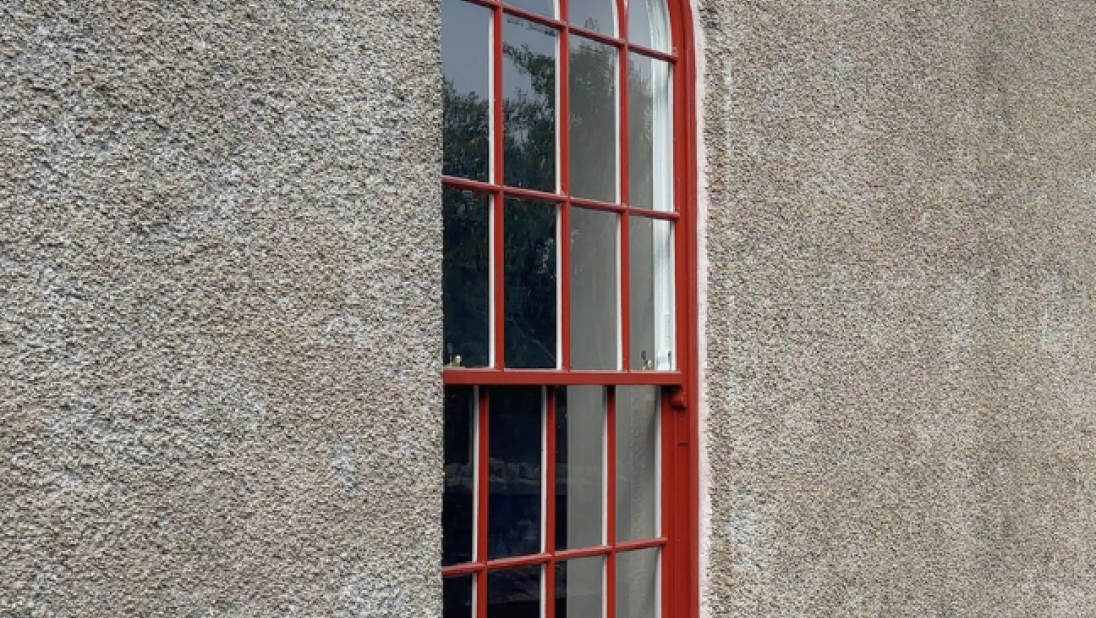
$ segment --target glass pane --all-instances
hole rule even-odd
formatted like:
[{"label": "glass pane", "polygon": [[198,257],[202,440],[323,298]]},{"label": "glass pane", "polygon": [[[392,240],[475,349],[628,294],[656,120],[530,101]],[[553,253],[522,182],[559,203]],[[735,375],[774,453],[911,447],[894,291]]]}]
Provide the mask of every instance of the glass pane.
[{"label": "glass pane", "polygon": [[443,579],[443,618],[473,618],[473,608],[472,602],[473,598],[474,575],[448,577]]},{"label": "glass pane", "polygon": [[541,548],[542,391],[541,387],[502,387],[489,390],[489,471],[490,477],[488,519],[488,557],[492,559],[539,552]]},{"label": "glass pane", "polygon": [[541,614],[541,566],[530,566],[516,569],[492,571],[487,576],[487,618],[538,618]]},{"label": "glass pane", "polygon": [[557,17],[556,8],[556,0],[506,0],[506,4],[550,17]]},{"label": "glass pane", "polygon": [[569,22],[573,25],[610,35],[616,35],[615,0],[571,0],[568,4],[569,16]]},{"label": "glass pane", "polygon": [[556,69],[557,37],[556,30],[508,15],[504,27],[504,53],[503,76],[504,100],[504,155],[505,184],[515,186],[553,192],[557,189],[556,158]]},{"label": "glass pane", "polygon": [[492,14],[490,10],[461,0],[442,0],[443,109],[444,143],[443,174],[488,181],[490,136],[489,107],[490,96],[489,37]]},{"label": "glass pane", "polygon": [[658,615],[659,594],[657,585],[659,552],[657,548],[619,553],[616,559],[616,618],[653,618]]},{"label": "glass pane", "polygon": [[444,447],[445,482],[443,494],[443,565],[473,561],[473,549],[475,432],[474,391],[471,387],[453,387],[445,389]]},{"label": "glass pane", "polygon": [[574,369],[618,369],[620,365],[619,326],[619,218],[617,214],[573,207],[570,212],[570,237],[571,249],[570,272],[571,312],[571,364]]},{"label": "glass pane", "polygon": [[599,618],[604,615],[603,590],[604,559],[598,556],[560,562],[556,563],[556,579],[555,614],[556,618]]},{"label": "glass pane", "polygon": [[629,4],[628,37],[631,43],[665,52],[670,52],[670,43],[669,20],[665,0],[631,0]]},{"label": "glass pane", "polygon": [[670,84],[670,67],[667,63],[633,53],[629,58],[628,124],[629,138],[629,203],[634,206],[664,211],[672,211],[672,102]]},{"label": "glass pane", "polygon": [[513,368],[555,368],[557,355],[557,205],[541,202],[511,199],[506,201],[504,234],[505,272],[505,366]]},{"label": "glass pane", "polygon": [[570,191],[572,195],[606,201],[617,201],[618,170],[617,163],[618,126],[617,119],[617,51],[615,47],[605,45],[574,35],[571,40],[569,85],[570,89],[571,180]]},{"label": "glass pane", "polygon": [[489,362],[490,336],[490,263],[489,258],[490,198],[485,195],[444,187],[443,193],[444,240],[443,245],[443,290],[444,338],[443,363],[475,368],[487,366]]},{"label": "glass pane", "polygon": [[557,502],[556,525],[556,548],[577,548],[601,545],[604,537],[603,497],[605,492],[604,469],[604,444],[605,388],[598,386],[572,386],[558,389],[556,397],[556,484]]},{"label": "glass pane", "polygon": [[659,396],[657,387],[641,386],[619,386],[617,390],[616,405],[617,493],[617,542],[656,537],[658,533],[658,452]]},{"label": "glass pane", "polygon": [[674,368],[673,348],[674,340],[672,223],[665,221],[659,221],[633,215],[629,220],[629,231],[630,361],[629,366],[634,369],[667,370]]}]

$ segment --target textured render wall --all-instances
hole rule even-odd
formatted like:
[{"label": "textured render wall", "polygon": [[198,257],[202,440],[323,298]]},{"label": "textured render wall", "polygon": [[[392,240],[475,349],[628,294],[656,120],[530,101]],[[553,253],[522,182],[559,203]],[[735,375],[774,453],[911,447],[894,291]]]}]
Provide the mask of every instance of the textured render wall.
[{"label": "textured render wall", "polygon": [[927,1],[701,0],[698,17],[707,35],[704,114],[710,216],[708,222],[708,449],[712,514],[708,539],[711,569],[704,600],[710,616],[723,617],[1096,616],[1096,76],[1096,2],[1069,0]]},{"label": "textured render wall", "polygon": [[438,9],[435,2],[301,1],[6,0],[0,4],[0,502],[0,616],[432,616],[440,613],[440,254]]}]

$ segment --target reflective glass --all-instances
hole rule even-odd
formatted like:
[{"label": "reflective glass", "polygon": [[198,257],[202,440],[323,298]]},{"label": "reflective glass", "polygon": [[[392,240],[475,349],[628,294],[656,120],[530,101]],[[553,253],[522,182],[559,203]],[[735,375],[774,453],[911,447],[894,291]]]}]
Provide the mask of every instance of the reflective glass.
[{"label": "reflective glass", "polygon": [[570,0],[568,3],[569,21],[572,25],[603,33],[611,36],[616,34],[615,0]]},{"label": "reflective glass", "polygon": [[443,565],[473,561],[474,475],[475,432],[474,391],[471,387],[450,387],[445,390],[444,447],[445,484],[443,494]]},{"label": "reflective glass", "polygon": [[604,571],[604,559],[599,556],[558,562],[556,566],[556,577],[555,618],[599,618],[604,615],[603,585]]},{"label": "reflective glass", "polygon": [[628,36],[630,43],[665,52],[670,52],[670,42],[669,19],[665,0],[629,0]]},{"label": "reflective glass", "polygon": [[672,195],[672,100],[671,96],[670,67],[668,63],[632,53],[629,57],[628,123],[629,139],[629,203],[634,206],[664,211],[673,210]]},{"label": "reflective glass", "polygon": [[505,288],[505,366],[512,368],[555,368],[557,364],[557,206],[549,203],[510,199],[505,204],[504,252],[505,264],[504,284]]},{"label": "reflective glass", "polygon": [[488,181],[490,142],[489,34],[492,14],[490,10],[461,0],[442,0],[443,120],[443,174],[483,181]]},{"label": "reflective glass", "polygon": [[603,544],[605,482],[604,475],[605,388],[598,386],[571,386],[556,390],[556,498],[557,502],[556,523],[556,547],[565,549],[595,546]]},{"label": "reflective glass", "polygon": [[616,400],[617,498],[617,542],[656,537],[658,533],[658,456],[659,396],[657,387],[645,386],[619,386],[617,390]]},{"label": "reflective glass", "polygon": [[672,223],[633,215],[629,220],[629,278],[630,357],[629,366],[633,369],[658,370],[673,369],[675,361],[673,357],[674,337]]},{"label": "reflective glass", "polygon": [[556,17],[556,4],[555,0],[506,0],[506,4],[550,17]]},{"label": "reflective glass", "polygon": [[573,369],[591,369],[614,370],[620,368],[619,321],[619,214],[573,207],[570,211],[571,364]]},{"label": "reflective glass", "polygon": [[556,95],[557,34],[554,29],[507,15],[503,33],[504,177],[507,185],[553,192],[557,189],[556,160],[557,156]]},{"label": "reflective glass", "polygon": [[570,40],[569,76],[570,92],[570,191],[572,195],[606,201],[617,201],[618,170],[617,161],[618,128],[617,115],[617,48],[573,35]]},{"label": "reflective glass", "polygon": [[483,367],[489,364],[490,334],[490,262],[489,258],[490,198],[485,195],[443,187],[443,334],[444,338],[443,363],[468,367]]},{"label": "reflective glass", "polygon": [[539,618],[541,614],[541,595],[542,579],[540,566],[530,566],[521,568],[492,571],[487,574],[487,618]]},{"label": "reflective glass", "polygon": [[488,439],[489,457],[488,555],[490,559],[534,553],[541,551],[541,530],[542,394],[542,387],[500,387],[489,390],[489,435]]},{"label": "reflective glass", "polygon": [[474,575],[459,576],[443,578],[443,618],[472,618],[474,609],[472,603],[473,597]]},{"label": "reflective glass", "polygon": [[653,618],[658,615],[659,594],[657,585],[659,552],[657,548],[648,549],[619,553],[616,559],[616,618]]}]

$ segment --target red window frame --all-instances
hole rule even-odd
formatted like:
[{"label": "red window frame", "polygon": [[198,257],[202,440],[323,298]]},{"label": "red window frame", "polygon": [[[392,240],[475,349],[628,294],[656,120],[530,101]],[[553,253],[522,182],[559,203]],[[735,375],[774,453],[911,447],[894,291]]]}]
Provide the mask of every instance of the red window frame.
[{"label": "red window frame", "polygon": [[[606,545],[577,549],[555,549],[555,500],[545,500],[543,552],[534,554],[487,560],[489,482],[479,482],[476,489],[476,560],[441,568],[441,576],[477,575],[475,618],[487,618],[487,573],[497,569],[543,564],[546,590],[553,591],[556,561],[604,555],[606,618],[615,618],[614,560],[617,552],[652,547],[661,547],[661,617],[699,617],[699,470],[697,402],[699,398],[697,262],[695,67],[691,9],[688,0],[667,0],[672,50],[667,53],[628,42],[626,0],[616,0],[617,37],[568,24],[568,0],[556,0],[561,20],[506,4],[505,0],[461,0],[492,10],[492,104],[491,108],[493,177],[487,182],[443,175],[442,186],[490,196],[493,219],[491,260],[494,265],[492,343],[496,367],[480,368],[446,367],[442,373],[444,386],[547,386],[544,449],[550,454],[555,452],[555,387],[587,385],[607,387],[606,434],[606,476],[615,478],[615,386],[661,386],[661,537],[616,543],[615,483],[610,481],[606,498]],[[560,205],[559,230],[569,230],[571,205],[619,214],[621,235],[620,340],[623,364],[619,370],[571,370],[570,345],[570,243],[560,242],[560,350],[559,369],[509,369],[504,367],[504,339],[503,222],[505,198],[535,199]],[[618,91],[621,134],[619,204],[570,195],[568,63],[570,34],[616,47],[623,72],[633,51],[672,65],[673,145],[673,211],[658,211],[628,206],[628,91],[622,78]],[[557,126],[560,187],[557,193],[504,185],[503,119],[502,50],[504,17],[511,15],[558,31]],[[633,370],[629,366],[628,216],[633,212],[654,220],[674,221],[675,370]],[[488,397],[481,387],[478,399],[476,476],[488,479]],[[555,492],[554,456],[545,457],[543,492],[550,496]],[[546,618],[554,618],[554,605],[543,600]]]}]

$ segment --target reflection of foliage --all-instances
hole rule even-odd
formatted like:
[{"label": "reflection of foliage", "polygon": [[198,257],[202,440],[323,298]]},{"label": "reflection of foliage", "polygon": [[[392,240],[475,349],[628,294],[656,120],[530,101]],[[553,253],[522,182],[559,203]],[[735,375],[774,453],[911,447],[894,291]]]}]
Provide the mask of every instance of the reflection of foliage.
[{"label": "reflection of foliage", "polygon": [[446,188],[443,193],[444,233],[443,262],[443,277],[445,362],[451,362],[451,355],[462,355],[465,366],[486,366],[489,358],[489,288],[488,199],[482,195]]},{"label": "reflection of foliage", "polygon": [[443,156],[443,174],[483,181],[487,181],[489,166],[489,134],[487,130],[489,119],[489,104],[473,92],[462,94],[458,93],[451,80],[445,79],[443,85],[443,130],[445,146]]},{"label": "reflection of foliage", "polygon": [[556,184],[555,154],[556,150],[555,93],[555,57],[532,52],[527,45],[517,46],[505,43],[503,50],[504,55],[530,80],[532,91],[518,90],[515,96],[507,97],[503,103],[504,165],[506,184],[547,191],[555,191]]},{"label": "reflection of foliage", "polygon": [[[506,206],[505,231],[506,327],[506,364],[511,367],[555,367],[556,338],[556,209],[544,202],[511,201]],[[488,361],[488,235],[487,198],[463,191],[445,191],[445,341],[454,353],[462,355],[466,366],[483,366]],[[585,42],[570,49],[569,69],[572,194],[610,200],[615,197],[617,136],[617,56],[615,48]],[[503,54],[530,83],[530,90],[519,90],[502,101],[505,184],[554,192],[556,185],[556,57],[531,50],[528,45],[504,44]],[[443,87],[444,123],[444,174],[485,181],[489,167],[489,103],[475,92],[459,93],[448,78]],[[651,113],[648,77],[632,68],[630,72],[629,124],[644,130],[631,130],[632,148],[639,152],[650,152]]]}]

